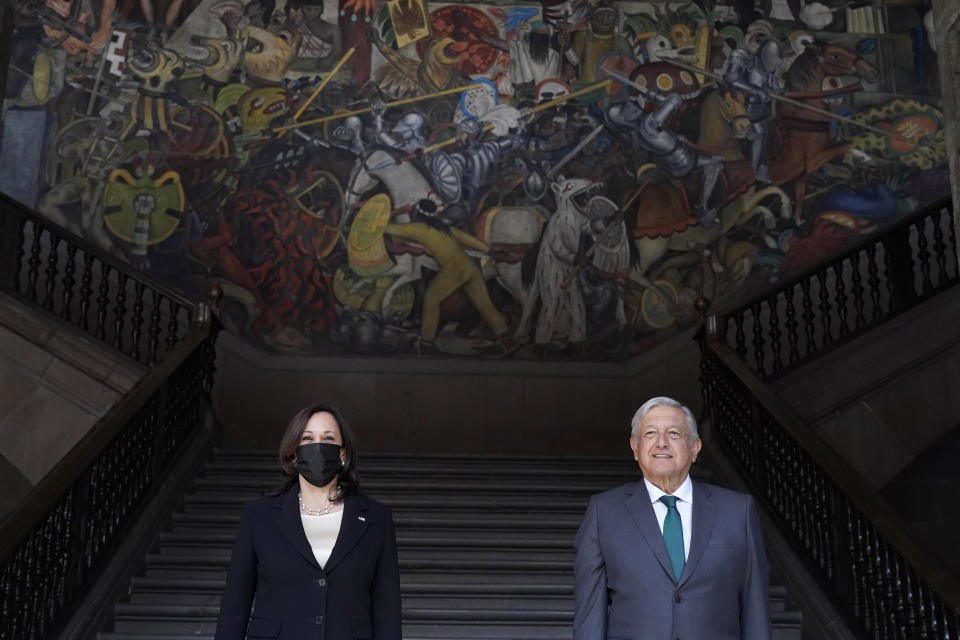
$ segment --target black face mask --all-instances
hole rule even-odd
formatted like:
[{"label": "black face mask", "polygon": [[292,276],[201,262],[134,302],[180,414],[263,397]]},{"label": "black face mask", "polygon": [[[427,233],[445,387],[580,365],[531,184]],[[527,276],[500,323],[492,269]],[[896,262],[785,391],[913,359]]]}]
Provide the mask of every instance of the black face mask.
[{"label": "black face mask", "polygon": [[293,466],[309,483],[317,487],[325,487],[338,475],[343,466],[340,456],[341,446],[330,443],[323,442],[300,445],[296,451],[296,460]]}]

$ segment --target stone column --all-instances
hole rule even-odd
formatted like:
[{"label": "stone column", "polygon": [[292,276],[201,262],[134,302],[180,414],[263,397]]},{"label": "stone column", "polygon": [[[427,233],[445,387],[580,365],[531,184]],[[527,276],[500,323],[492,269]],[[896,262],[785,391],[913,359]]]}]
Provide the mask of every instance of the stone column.
[{"label": "stone column", "polygon": [[[954,221],[956,229],[960,229],[960,209],[956,204],[960,199],[960,86],[960,19],[960,0],[932,0],[935,29],[934,39],[937,53],[944,114],[946,120],[948,153],[951,178],[951,190],[954,203]],[[957,233],[958,249],[960,249],[960,233]]]}]

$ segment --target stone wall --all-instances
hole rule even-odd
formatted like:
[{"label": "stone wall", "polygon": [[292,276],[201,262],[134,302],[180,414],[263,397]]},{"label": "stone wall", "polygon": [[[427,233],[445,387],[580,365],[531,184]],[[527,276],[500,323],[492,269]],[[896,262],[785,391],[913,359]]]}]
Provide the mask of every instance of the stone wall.
[{"label": "stone wall", "polygon": [[224,444],[229,447],[274,448],[287,421],[299,409],[312,402],[326,402],[341,408],[358,432],[361,450],[389,451],[606,454],[630,455],[627,445],[630,418],[640,404],[654,395],[670,395],[700,412],[699,349],[688,331],[632,361],[619,363],[553,362],[512,363],[406,358],[309,358],[273,355],[254,348],[226,333],[220,337],[215,406],[225,430]]}]

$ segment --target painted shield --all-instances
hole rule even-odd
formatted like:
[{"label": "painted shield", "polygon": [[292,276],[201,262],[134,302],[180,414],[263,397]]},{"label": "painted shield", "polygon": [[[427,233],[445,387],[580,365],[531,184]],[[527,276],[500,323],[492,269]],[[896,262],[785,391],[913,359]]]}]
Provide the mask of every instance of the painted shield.
[{"label": "painted shield", "polygon": [[57,64],[55,58],[51,53],[42,51],[38,54],[34,63],[34,70],[32,78],[32,90],[38,104],[44,104],[52,97],[53,91],[57,89],[55,85],[57,69]]},{"label": "painted shield", "polygon": [[344,221],[342,213],[344,209],[344,195],[338,179],[333,174],[320,170],[313,175],[313,181],[305,185],[294,192],[294,200],[299,209],[315,219],[319,220],[321,224],[319,233],[315,236],[313,241],[318,257],[324,258],[331,253],[340,237]]},{"label": "painted shield", "polygon": [[645,290],[641,299],[641,311],[646,324],[655,329],[662,329],[674,324],[675,320],[670,312],[667,304],[663,299],[667,294],[675,303],[679,297],[672,283],[666,280],[655,280],[654,285],[658,288]]},{"label": "painted shield", "polygon": [[351,226],[348,238],[348,253],[351,270],[364,277],[373,277],[381,275],[390,270],[394,263],[387,252],[383,237],[384,232],[390,221],[391,201],[387,194],[377,194],[368,200],[357,213]]},{"label": "painted shield", "polygon": [[536,85],[534,92],[534,102],[538,104],[555,100],[573,93],[573,91],[569,84],[559,79],[553,78],[549,78],[543,80]]},{"label": "painted shield", "polygon": [[448,154],[442,151],[436,151],[429,155],[434,188],[444,201],[450,203],[457,202],[461,196],[461,176],[459,170]]},{"label": "painted shield", "polygon": [[[598,79],[607,77],[605,71],[611,71],[621,76],[629,78],[640,63],[638,59],[631,55],[625,54],[618,52],[608,52],[602,56],[596,64],[595,73]],[[609,85],[608,92],[611,95],[616,95],[624,86],[618,82],[614,81]]]},{"label": "painted shield", "polygon": [[499,94],[493,82],[485,78],[479,78],[472,81],[475,87],[464,91],[461,95],[453,121],[458,122],[468,118],[482,118],[487,112],[498,104]]},{"label": "painted shield", "polygon": [[146,221],[146,246],[161,242],[170,236],[178,226],[179,218],[169,214],[183,212],[185,198],[179,175],[174,172],[167,172],[155,181],[151,176],[141,175],[135,178],[126,170],[120,169],[110,174],[104,193],[104,220],[109,230],[116,236],[128,242],[135,242],[135,231]]}]

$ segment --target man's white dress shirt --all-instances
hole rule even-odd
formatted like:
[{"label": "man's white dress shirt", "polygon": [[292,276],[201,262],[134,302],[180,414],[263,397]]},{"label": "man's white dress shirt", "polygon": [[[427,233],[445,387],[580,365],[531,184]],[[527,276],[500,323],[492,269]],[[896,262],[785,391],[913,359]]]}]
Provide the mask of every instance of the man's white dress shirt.
[{"label": "man's white dress shirt", "polygon": [[[685,560],[688,556],[690,547],[692,526],[692,507],[693,497],[692,482],[688,474],[683,483],[672,495],[678,498],[676,505],[681,520]],[[659,499],[666,493],[644,478],[644,482],[650,497],[662,535],[665,520],[668,510],[667,506]]]}]

